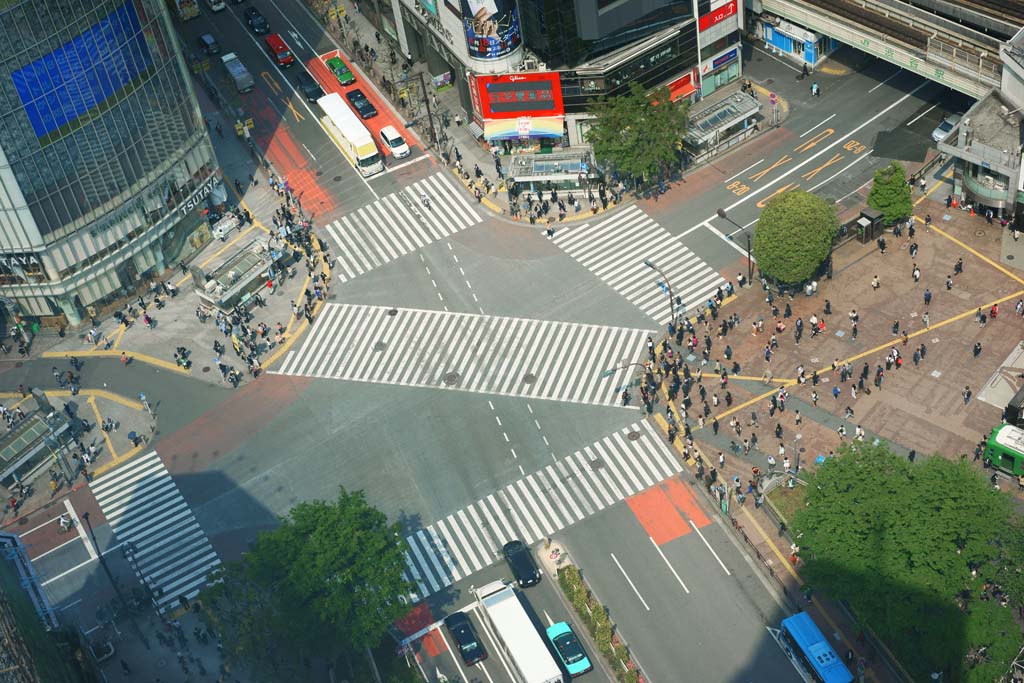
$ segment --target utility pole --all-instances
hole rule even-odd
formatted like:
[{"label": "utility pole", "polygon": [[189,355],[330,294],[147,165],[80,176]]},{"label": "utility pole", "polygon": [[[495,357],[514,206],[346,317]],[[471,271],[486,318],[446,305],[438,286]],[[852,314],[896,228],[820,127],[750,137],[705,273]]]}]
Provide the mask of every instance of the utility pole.
[{"label": "utility pole", "polygon": [[430,100],[426,86],[423,72],[421,70],[420,75],[421,90],[426,108],[428,122],[431,141],[433,145],[437,146],[437,138],[434,126],[433,118],[430,104]]}]

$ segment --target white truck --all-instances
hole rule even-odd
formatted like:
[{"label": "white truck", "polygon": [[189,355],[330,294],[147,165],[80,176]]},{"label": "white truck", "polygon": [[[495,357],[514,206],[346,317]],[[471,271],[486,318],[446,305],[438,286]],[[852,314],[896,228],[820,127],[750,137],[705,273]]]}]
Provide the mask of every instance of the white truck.
[{"label": "white truck", "polygon": [[167,0],[167,4],[171,10],[180,21],[186,21],[198,17],[200,13],[197,0]]},{"label": "white truck", "polygon": [[225,68],[232,79],[238,92],[243,93],[250,92],[254,87],[254,80],[252,76],[234,52],[225,54],[221,58],[222,62]]}]

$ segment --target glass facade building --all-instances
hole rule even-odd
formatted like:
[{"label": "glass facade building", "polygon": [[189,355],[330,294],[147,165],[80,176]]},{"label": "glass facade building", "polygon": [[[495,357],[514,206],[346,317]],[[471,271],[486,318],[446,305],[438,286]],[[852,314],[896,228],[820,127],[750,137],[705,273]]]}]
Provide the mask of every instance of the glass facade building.
[{"label": "glass facade building", "polygon": [[163,0],[27,0],[4,3],[0,11],[0,34],[5,40],[0,56],[0,290],[7,308],[24,315],[43,316],[64,314],[73,325],[90,306],[130,293],[148,273],[159,272],[195,245],[191,237],[198,225],[194,212],[181,210],[209,192],[217,173],[212,147]]}]

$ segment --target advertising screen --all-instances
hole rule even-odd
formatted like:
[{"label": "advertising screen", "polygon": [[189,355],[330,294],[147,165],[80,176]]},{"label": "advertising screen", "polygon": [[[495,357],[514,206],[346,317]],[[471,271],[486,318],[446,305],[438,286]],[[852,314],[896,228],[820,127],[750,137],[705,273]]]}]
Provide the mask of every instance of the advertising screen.
[{"label": "advertising screen", "polygon": [[469,54],[472,58],[483,59],[494,59],[508,55],[521,44],[521,37],[516,0],[461,0],[463,20]]},{"label": "advertising screen", "polygon": [[545,72],[504,75],[500,76],[476,76],[476,82],[480,97],[480,111],[483,118],[488,119],[515,118],[526,116],[547,117],[564,115],[559,72]]},{"label": "advertising screen", "polygon": [[53,52],[12,73],[11,78],[35,133],[40,138],[51,135],[97,107],[127,86],[131,85],[152,66],[153,61],[135,9],[130,0],[97,23]]}]

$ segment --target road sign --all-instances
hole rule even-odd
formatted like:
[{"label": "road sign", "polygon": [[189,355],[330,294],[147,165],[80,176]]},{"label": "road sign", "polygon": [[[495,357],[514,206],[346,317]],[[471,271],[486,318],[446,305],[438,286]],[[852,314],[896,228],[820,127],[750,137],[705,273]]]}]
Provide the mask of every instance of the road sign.
[{"label": "road sign", "polygon": [[250,130],[254,129],[254,121],[252,117],[246,119],[245,124],[246,128]]}]

